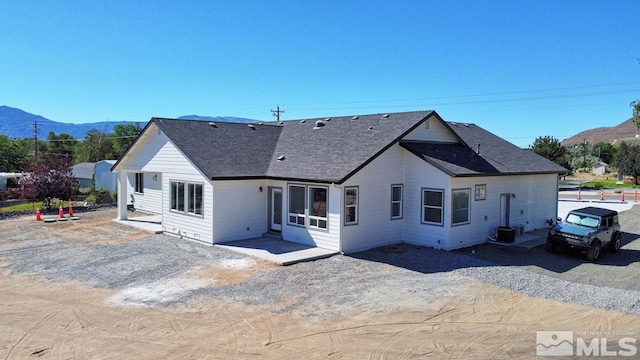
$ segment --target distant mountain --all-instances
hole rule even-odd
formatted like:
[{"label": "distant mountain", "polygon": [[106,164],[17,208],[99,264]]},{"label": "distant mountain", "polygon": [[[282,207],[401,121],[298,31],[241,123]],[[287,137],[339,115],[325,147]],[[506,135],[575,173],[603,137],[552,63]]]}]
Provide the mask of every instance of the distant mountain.
[{"label": "distant mountain", "polygon": [[616,126],[612,127],[601,127],[583,131],[562,141],[562,144],[566,146],[570,145],[581,144],[586,140],[587,142],[592,144],[600,142],[615,143],[621,141],[630,142],[640,142],[640,131],[638,131],[635,124],[632,119],[629,119]]},{"label": "distant mountain", "polygon": [[208,116],[190,115],[179,116],[178,119],[198,120],[203,121],[224,122],[247,123],[258,122],[255,120],[245,118],[231,117],[227,116],[223,117],[219,116],[215,117]]},{"label": "distant mountain", "polygon": [[[39,139],[46,139],[51,130],[57,134],[64,133],[72,135],[75,139],[83,139],[88,131],[95,129],[108,133],[112,132],[115,125],[137,123],[130,121],[124,121],[102,122],[77,124],[56,122],[39,115],[35,115],[16,108],[5,106],[0,106],[0,135],[5,135],[11,138],[22,138],[34,136],[34,125],[37,121],[39,135]],[[189,119],[207,121],[248,123],[257,121],[249,119],[233,117],[215,117],[192,115],[180,116],[179,119]],[[149,120],[146,119],[140,122],[142,127]]]}]

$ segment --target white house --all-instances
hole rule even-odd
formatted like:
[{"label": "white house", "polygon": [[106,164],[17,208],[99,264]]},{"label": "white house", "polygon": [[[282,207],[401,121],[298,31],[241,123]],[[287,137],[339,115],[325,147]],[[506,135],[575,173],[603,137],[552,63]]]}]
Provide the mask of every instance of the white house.
[{"label": "white house", "polygon": [[548,219],[556,219],[558,175],[566,173],[565,169],[530,151],[522,149],[472,124],[444,122],[434,110],[253,124],[223,123],[155,118],[150,121],[133,144],[111,169],[118,174],[118,219],[127,219],[127,203],[138,209],[161,215],[163,231],[167,234],[211,244],[260,237],[267,232],[280,233],[283,239],[347,253],[399,242],[451,249],[482,243],[499,226],[512,226],[526,231],[546,227]]}]

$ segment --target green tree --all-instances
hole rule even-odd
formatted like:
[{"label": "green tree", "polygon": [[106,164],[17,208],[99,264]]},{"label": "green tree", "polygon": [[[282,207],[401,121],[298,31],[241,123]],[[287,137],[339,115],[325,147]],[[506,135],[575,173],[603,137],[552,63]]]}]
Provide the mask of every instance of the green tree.
[{"label": "green tree", "polygon": [[0,135],[0,172],[22,172],[30,164],[31,158],[29,152],[20,141],[10,139],[4,135]]},{"label": "green tree", "polygon": [[45,207],[51,208],[53,198],[65,200],[70,198],[72,194],[74,185],[76,181],[72,173],[71,163],[69,158],[43,155],[41,161],[27,169],[28,175],[23,178],[23,197],[28,198],[34,201],[42,201]]},{"label": "green tree", "polygon": [[636,101],[631,102],[630,106],[631,106],[633,113],[633,120],[638,130],[640,130],[640,100],[636,100]]},{"label": "green tree", "polygon": [[615,165],[619,171],[626,176],[631,176],[634,180],[634,184],[638,185],[638,179],[640,176],[640,145],[629,145],[622,141],[617,157],[615,160]]},{"label": "green tree", "polygon": [[140,133],[142,129],[141,128],[139,123],[132,124],[121,124],[114,126],[114,133],[110,136],[112,136],[114,152],[114,159],[116,159],[123,155],[124,153],[129,147]]},{"label": "green tree", "polygon": [[602,161],[608,164],[611,164],[614,158],[617,151],[615,147],[612,144],[604,142],[600,142],[592,147],[591,151],[591,155],[598,158]]},{"label": "green tree", "polygon": [[48,146],[48,154],[55,156],[60,156],[69,158],[73,158],[74,151],[78,143],[78,141],[74,139],[72,135],[64,133],[57,135],[52,131],[50,131],[47,138]]},{"label": "green tree", "polygon": [[88,131],[83,141],[76,146],[76,156],[75,163],[84,162],[95,162],[107,159],[113,159],[114,157],[113,143],[107,134],[95,129],[93,129]]},{"label": "green tree", "polygon": [[534,152],[568,169],[569,165],[567,157],[567,151],[565,147],[561,144],[559,140],[551,136],[545,136],[536,138],[530,148]]}]

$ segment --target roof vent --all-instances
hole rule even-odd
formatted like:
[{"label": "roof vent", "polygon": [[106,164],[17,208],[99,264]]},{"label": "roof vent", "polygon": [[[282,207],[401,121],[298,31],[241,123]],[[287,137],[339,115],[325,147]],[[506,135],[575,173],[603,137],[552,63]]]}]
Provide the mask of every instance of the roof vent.
[{"label": "roof vent", "polygon": [[255,126],[252,124],[248,124],[248,127],[255,130]]},{"label": "roof vent", "polygon": [[301,120],[300,123],[304,123],[307,121],[305,120]]},{"label": "roof vent", "polygon": [[280,162],[285,160],[287,158],[283,155],[282,155],[278,157],[277,160],[278,161]]},{"label": "roof vent", "polygon": [[332,118],[328,117],[323,120],[325,121],[330,121],[331,119]]},{"label": "roof vent", "polygon": [[214,122],[209,122],[208,124],[212,127],[217,128],[217,124]]},{"label": "roof vent", "polygon": [[451,124],[456,127],[457,127],[457,124],[454,122],[451,123]]},{"label": "roof vent", "polygon": [[358,119],[360,117],[357,116],[355,116],[350,119],[353,121],[354,121]]},{"label": "roof vent", "polygon": [[325,126],[325,123],[321,120],[317,120],[315,123],[314,130],[319,129]]},{"label": "roof vent", "polygon": [[469,128],[469,124],[465,123],[464,126],[468,128]]},{"label": "roof vent", "polygon": [[373,130],[373,126],[369,126],[368,129],[369,130]]},{"label": "roof vent", "polygon": [[385,119],[389,118],[390,114],[386,114],[382,115],[382,118]]}]

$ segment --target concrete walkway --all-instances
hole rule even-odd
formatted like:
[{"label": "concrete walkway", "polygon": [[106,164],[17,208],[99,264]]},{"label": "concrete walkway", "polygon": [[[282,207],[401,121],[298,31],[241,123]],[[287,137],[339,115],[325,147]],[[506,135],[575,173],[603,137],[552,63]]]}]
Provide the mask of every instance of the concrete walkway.
[{"label": "concrete walkway", "polygon": [[287,241],[269,236],[264,237],[230,242],[214,245],[222,248],[274,262],[283,266],[294,264],[300,262],[309,261],[329,257],[339,253],[338,251],[334,251]]},{"label": "concrete walkway", "polygon": [[149,215],[147,216],[140,216],[128,218],[127,220],[120,220],[114,219],[113,221],[116,223],[132,227],[155,234],[162,234],[162,226],[161,222],[162,218],[161,215]]}]

